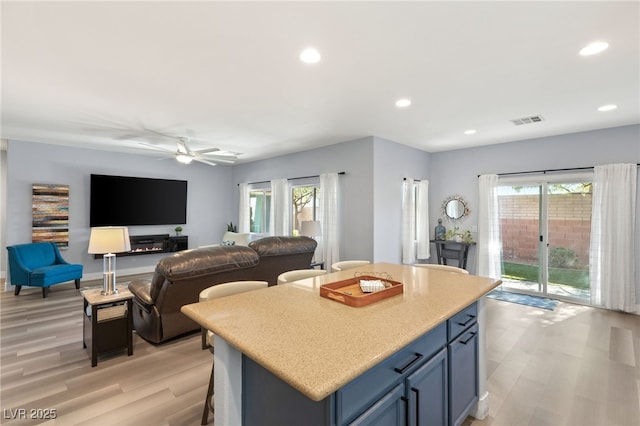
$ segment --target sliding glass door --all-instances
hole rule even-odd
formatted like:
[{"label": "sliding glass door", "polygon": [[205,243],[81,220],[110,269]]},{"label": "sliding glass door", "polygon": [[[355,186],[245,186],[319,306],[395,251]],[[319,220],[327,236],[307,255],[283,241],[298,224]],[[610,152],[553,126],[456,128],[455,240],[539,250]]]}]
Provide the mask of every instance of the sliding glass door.
[{"label": "sliding glass door", "polygon": [[547,178],[537,181],[510,183],[506,180],[499,190],[500,214],[503,254],[503,287],[508,290],[571,300],[589,302],[589,249],[591,222],[591,182],[588,175],[578,179]]}]

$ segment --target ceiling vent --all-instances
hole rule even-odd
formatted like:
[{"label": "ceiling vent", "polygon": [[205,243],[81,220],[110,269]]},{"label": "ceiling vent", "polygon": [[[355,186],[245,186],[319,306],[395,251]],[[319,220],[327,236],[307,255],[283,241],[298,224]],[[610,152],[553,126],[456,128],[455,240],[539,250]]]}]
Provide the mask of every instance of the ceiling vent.
[{"label": "ceiling vent", "polygon": [[516,119],[511,120],[511,122],[517,126],[536,123],[543,121],[543,120],[542,116],[538,115],[534,116],[532,116]]}]

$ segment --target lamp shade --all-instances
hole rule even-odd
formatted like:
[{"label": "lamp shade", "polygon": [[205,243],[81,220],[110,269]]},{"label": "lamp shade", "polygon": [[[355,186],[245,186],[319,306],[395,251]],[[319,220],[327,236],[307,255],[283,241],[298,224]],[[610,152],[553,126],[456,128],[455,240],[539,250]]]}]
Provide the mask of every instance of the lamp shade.
[{"label": "lamp shade", "polygon": [[91,229],[88,253],[93,254],[102,254],[127,252],[131,250],[128,228],[126,227],[95,227]]},{"label": "lamp shade", "polygon": [[301,226],[300,235],[310,237],[321,236],[322,234],[321,224],[320,221],[302,221]]}]

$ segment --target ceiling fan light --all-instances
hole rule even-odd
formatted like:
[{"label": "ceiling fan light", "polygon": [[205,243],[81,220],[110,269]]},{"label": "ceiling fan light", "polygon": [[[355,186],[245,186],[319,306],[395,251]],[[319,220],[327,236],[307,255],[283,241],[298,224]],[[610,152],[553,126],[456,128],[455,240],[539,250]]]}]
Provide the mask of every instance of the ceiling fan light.
[{"label": "ceiling fan light", "polygon": [[590,56],[601,52],[605,50],[610,46],[607,42],[593,42],[580,50],[579,53],[582,56]]},{"label": "ceiling fan light", "polygon": [[176,160],[181,163],[184,164],[189,164],[192,162],[193,158],[192,156],[184,154],[177,154],[176,156]]}]

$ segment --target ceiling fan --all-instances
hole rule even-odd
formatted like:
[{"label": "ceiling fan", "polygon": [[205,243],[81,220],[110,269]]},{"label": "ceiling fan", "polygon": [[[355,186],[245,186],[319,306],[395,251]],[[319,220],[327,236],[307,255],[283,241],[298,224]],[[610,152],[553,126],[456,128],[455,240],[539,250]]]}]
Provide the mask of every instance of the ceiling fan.
[{"label": "ceiling fan", "polygon": [[176,142],[177,148],[176,150],[159,145],[146,142],[138,142],[142,145],[157,150],[173,153],[176,160],[183,164],[189,164],[193,161],[195,161],[214,166],[220,163],[233,164],[237,159],[237,153],[222,151],[218,148],[210,148],[192,151],[189,145],[191,139],[188,137],[177,137],[160,134],[163,136],[178,140]]}]

